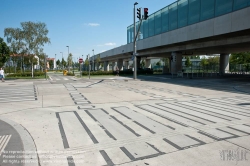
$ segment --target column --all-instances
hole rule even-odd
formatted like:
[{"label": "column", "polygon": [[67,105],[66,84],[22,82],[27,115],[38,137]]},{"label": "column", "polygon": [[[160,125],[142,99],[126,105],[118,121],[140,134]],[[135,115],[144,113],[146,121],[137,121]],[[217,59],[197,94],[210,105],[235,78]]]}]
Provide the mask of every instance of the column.
[{"label": "column", "polygon": [[115,62],[112,62],[112,71],[115,71]]},{"label": "column", "polygon": [[121,72],[123,69],[123,59],[118,59],[117,64],[118,67]]},{"label": "column", "polygon": [[145,62],[145,68],[150,68],[151,70],[151,59],[146,59]]},{"label": "column", "polygon": [[129,61],[125,61],[124,65],[125,67],[123,68],[128,69],[129,69]]},{"label": "column", "polygon": [[177,52],[172,52],[171,57],[172,55],[171,68],[171,74],[177,74],[178,71],[182,71],[182,54]]},{"label": "column", "polygon": [[104,63],[104,71],[109,71],[109,63],[110,62],[106,61]]},{"label": "column", "polygon": [[222,53],[221,55],[220,53],[220,65],[219,63],[220,67],[219,65],[219,71],[221,75],[224,75],[225,73],[225,71],[229,71],[229,54]]}]

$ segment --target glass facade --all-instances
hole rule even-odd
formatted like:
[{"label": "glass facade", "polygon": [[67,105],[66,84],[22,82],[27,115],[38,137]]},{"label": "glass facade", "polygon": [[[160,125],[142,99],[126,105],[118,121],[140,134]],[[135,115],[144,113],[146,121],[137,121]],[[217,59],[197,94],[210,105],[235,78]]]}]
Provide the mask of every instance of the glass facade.
[{"label": "glass facade", "polygon": [[[175,2],[150,15],[147,20],[143,20],[139,31],[138,40],[147,38],[156,35],[173,30],[206,20],[216,17],[250,6],[250,0],[179,0]],[[133,42],[134,36],[134,29],[133,25],[127,26],[127,43]],[[136,26],[138,28],[138,21]]]}]

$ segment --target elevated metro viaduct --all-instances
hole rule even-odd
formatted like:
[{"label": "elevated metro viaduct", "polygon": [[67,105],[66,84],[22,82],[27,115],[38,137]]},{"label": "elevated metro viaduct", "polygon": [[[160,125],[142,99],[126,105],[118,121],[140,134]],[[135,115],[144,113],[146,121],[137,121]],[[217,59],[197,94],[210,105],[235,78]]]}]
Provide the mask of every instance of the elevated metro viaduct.
[{"label": "elevated metro viaduct", "polygon": [[[239,52],[250,50],[250,23],[249,19],[250,13],[250,7],[247,7],[216,17],[170,31],[153,36],[137,41],[137,52],[138,54],[137,63],[140,63],[141,58],[146,59],[146,67],[150,67],[150,59],[155,58],[170,58],[171,55],[176,56],[176,61],[171,61],[171,73],[176,74],[177,72],[182,70],[182,56],[199,55],[203,55],[220,54],[220,73],[223,74],[229,69],[229,54]],[[101,63],[104,63],[104,69],[105,71],[109,70],[109,63],[113,62],[113,71],[115,62],[116,62],[120,70],[123,70],[123,66],[127,67],[132,55],[133,49],[133,42],[125,45],[115,48],[99,54],[101,59]],[[95,55],[89,60],[93,62],[97,55]],[[94,62],[94,67],[92,64],[92,70],[96,66]]]}]

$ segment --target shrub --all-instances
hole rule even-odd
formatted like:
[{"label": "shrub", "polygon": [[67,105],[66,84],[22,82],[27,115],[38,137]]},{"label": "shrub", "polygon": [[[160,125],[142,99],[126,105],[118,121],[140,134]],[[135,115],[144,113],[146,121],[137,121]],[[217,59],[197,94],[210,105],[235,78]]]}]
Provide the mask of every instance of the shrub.
[{"label": "shrub", "polygon": [[[28,72],[24,72],[26,73],[21,73],[9,74],[5,76],[7,77],[31,77],[32,75],[32,73]],[[34,72],[34,77],[37,77],[45,75],[45,73],[43,72]]]},{"label": "shrub", "polygon": [[71,72],[69,72],[68,71],[67,76],[74,76],[76,75]]}]

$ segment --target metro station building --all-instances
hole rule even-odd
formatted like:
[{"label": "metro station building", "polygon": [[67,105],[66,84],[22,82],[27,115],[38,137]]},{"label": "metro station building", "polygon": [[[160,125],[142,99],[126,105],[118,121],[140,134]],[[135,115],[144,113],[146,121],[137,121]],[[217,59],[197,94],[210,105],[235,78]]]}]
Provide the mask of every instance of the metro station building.
[{"label": "metro station building", "polygon": [[[151,59],[164,58],[175,59],[170,61],[170,72],[175,74],[182,69],[182,58],[186,56],[199,55],[207,55],[220,54],[220,62],[219,73],[224,74],[226,70],[229,70],[229,53],[248,51],[250,50],[250,23],[249,19],[250,13],[250,0],[179,0],[151,14],[147,19],[142,21],[137,40],[137,67],[142,59],[146,60],[146,67],[150,67]],[[104,63],[104,70],[109,70],[109,65],[111,62],[114,70],[115,62],[120,70],[128,68],[128,65],[131,60],[131,55],[133,52],[134,28],[133,24],[127,27],[127,44],[104,52],[100,53],[101,62]],[[95,63],[92,63],[92,69],[95,68]],[[137,29],[139,26],[139,20],[136,24]],[[90,58],[92,61],[96,58],[94,56]]]}]

